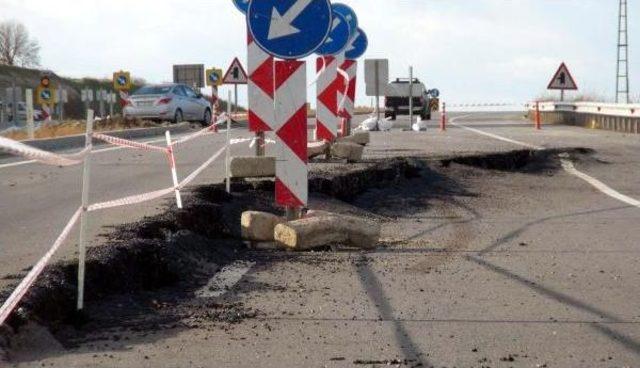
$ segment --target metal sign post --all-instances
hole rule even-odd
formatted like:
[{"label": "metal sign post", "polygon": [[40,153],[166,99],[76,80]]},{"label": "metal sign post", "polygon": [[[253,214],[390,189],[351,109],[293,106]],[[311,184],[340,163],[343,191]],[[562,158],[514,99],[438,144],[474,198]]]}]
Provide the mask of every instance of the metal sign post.
[{"label": "metal sign post", "polygon": [[411,65],[409,68],[409,115],[410,125],[414,125],[413,116],[414,115],[413,108],[413,68]]},{"label": "metal sign post", "polygon": [[[78,247],[78,283],[77,310],[83,310],[84,306],[85,274],[86,252],[86,248],[89,214],[87,210],[89,205],[89,201],[91,158],[91,152],[84,159],[82,190],[82,211],[80,221],[80,231]],[[87,110],[86,125],[85,147],[91,149],[92,145],[93,123],[94,115],[92,110]]]}]

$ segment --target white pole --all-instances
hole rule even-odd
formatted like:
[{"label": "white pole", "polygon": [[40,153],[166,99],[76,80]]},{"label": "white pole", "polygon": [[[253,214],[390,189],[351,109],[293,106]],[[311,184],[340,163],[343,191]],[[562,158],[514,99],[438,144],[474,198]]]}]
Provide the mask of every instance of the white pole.
[{"label": "white pole", "polygon": [[226,184],[226,189],[227,193],[231,193],[230,167],[230,141],[231,119],[231,97],[232,99],[231,91],[228,92],[227,109],[227,120],[226,143],[226,157],[225,162]]},{"label": "white pole", "polygon": [[[78,289],[77,310],[82,310],[84,307],[84,291],[85,275],[86,253],[86,247],[88,224],[88,214],[87,210],[89,203],[90,173],[91,154],[90,152],[84,159],[83,179],[82,186],[82,207],[79,242],[78,249],[79,253],[78,257],[79,261],[78,266]],[[89,109],[87,111],[85,147],[92,147],[92,138],[94,114],[93,110]]]},{"label": "white pole", "polygon": [[171,169],[173,184],[175,189],[175,193],[177,205],[178,208],[181,209],[183,208],[181,196],[178,186],[179,184],[177,174],[176,164],[175,157],[172,145],[170,131],[166,130],[166,139],[167,145],[169,152],[169,158]]},{"label": "white pole", "polygon": [[413,68],[411,65],[409,68],[409,79],[410,77],[409,86],[409,108],[410,126],[412,127],[414,123],[413,118]]},{"label": "white pole", "polygon": [[34,139],[35,137],[34,117],[33,94],[33,89],[26,89],[25,92],[26,116],[26,121],[28,136],[29,139]]}]

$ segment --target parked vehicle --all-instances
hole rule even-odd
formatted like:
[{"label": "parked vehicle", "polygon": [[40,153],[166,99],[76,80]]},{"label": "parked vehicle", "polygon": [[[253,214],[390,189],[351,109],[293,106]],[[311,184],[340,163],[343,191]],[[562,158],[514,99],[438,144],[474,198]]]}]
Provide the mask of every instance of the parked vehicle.
[{"label": "parked vehicle", "polygon": [[[17,107],[17,120],[22,122],[26,122],[26,102],[18,102]],[[7,121],[14,121],[13,112],[13,103],[11,102],[4,104],[0,100],[0,106],[4,106],[5,110],[5,116],[7,117]],[[45,114],[40,110],[34,108],[34,121],[40,121],[44,119]]]},{"label": "parked vehicle", "polygon": [[[399,78],[388,85],[385,95],[385,117],[394,120],[400,115],[409,115],[410,107],[409,99],[410,93],[410,81],[407,77],[406,79]],[[427,90],[422,82],[418,79],[414,77],[412,90],[413,112],[416,116],[420,116],[422,120],[431,120],[431,111],[437,111],[437,106],[434,102],[440,93],[436,90]]]},{"label": "parked vehicle", "polygon": [[148,85],[141,88],[131,94],[125,102],[125,106],[123,110],[123,114],[126,119],[138,118],[164,121],[171,121],[174,123],[179,123],[183,121],[197,121],[205,125],[211,124],[212,108],[210,102],[199,92],[194,91],[192,88],[183,84],[160,84],[158,85]]}]

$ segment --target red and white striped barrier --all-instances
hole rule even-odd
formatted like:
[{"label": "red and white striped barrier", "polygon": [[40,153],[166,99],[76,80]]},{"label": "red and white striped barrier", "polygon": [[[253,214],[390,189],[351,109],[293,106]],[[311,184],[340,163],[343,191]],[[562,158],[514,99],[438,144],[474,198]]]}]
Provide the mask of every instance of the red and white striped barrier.
[{"label": "red and white striped barrier", "polygon": [[271,131],[275,122],[274,109],[274,76],[273,72],[274,62],[274,58],[261,49],[254,41],[250,32],[247,32],[248,36],[247,42],[248,46],[248,62],[247,64],[249,77],[248,86],[248,110],[249,130],[252,132],[262,132]]},{"label": "red and white striped barrier", "polygon": [[316,67],[318,74],[316,83],[317,101],[316,135],[315,136],[316,140],[334,141],[337,137],[338,117],[338,91],[340,84],[337,71],[338,67],[338,59],[334,56],[322,56],[317,59]]},{"label": "red and white striped barrier", "polygon": [[[345,126],[353,118],[355,111],[355,96],[356,90],[357,68],[357,61],[347,59],[339,66],[339,70],[342,71],[342,88],[339,89],[338,94],[338,98],[340,102],[339,116],[345,120]],[[343,126],[343,135],[347,135],[349,134]]]},{"label": "red and white striped barrier", "polygon": [[292,61],[276,61],[275,66],[275,112],[276,122],[272,128],[276,133],[277,148],[276,163],[276,203],[287,208],[298,209],[306,207],[308,199],[308,190],[307,145],[308,141],[307,132],[306,65],[304,61],[290,60]]}]

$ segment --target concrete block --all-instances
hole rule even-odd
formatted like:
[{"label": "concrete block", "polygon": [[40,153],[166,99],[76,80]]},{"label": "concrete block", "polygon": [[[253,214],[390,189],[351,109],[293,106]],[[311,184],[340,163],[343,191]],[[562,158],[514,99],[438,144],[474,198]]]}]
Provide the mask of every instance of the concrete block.
[{"label": "concrete block", "polygon": [[313,158],[324,154],[328,151],[330,147],[330,143],[326,141],[321,141],[323,142],[312,142],[308,143],[308,158]]},{"label": "concrete block", "polygon": [[345,159],[349,162],[356,162],[361,160],[364,152],[364,146],[355,143],[347,142],[341,142],[334,144],[331,148],[331,156],[336,158]]},{"label": "concrete block", "polygon": [[270,242],[274,241],[274,228],[279,224],[286,221],[282,218],[270,213],[255,211],[247,211],[242,214],[241,219],[241,230],[243,239],[258,242]]},{"label": "concrete block", "polygon": [[379,242],[381,230],[378,224],[355,217],[326,213],[322,212],[299,220],[279,224],[275,226],[274,237],[276,242],[290,249],[303,251],[334,244],[340,244],[363,249],[374,249]]},{"label": "concrete block", "polygon": [[337,142],[348,142],[357,144],[362,145],[368,145],[370,142],[370,133],[368,132],[356,132],[351,135],[346,137],[339,138],[338,137]]},{"label": "concrete block", "polygon": [[276,173],[276,157],[232,157],[230,165],[230,173],[232,178],[252,178],[275,177]]}]

